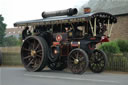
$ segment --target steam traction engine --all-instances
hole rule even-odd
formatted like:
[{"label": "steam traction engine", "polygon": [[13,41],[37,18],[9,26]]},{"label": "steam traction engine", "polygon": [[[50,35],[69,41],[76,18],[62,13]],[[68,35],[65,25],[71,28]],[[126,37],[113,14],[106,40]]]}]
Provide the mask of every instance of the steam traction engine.
[{"label": "steam traction engine", "polygon": [[113,25],[113,24],[117,22],[117,19],[112,15],[108,13],[101,12],[95,13],[90,13],[90,9],[89,8],[85,8],[84,10],[85,14],[77,16],[74,15],[78,13],[76,8],[71,9],[70,7],[70,9],[52,12],[43,12],[42,15],[43,19],[33,20],[29,21],[17,22],[13,25],[19,27],[23,27],[25,28],[22,33],[23,45],[22,43],[21,52],[21,58],[25,68],[29,71],[40,71],[47,65],[50,69],[55,70],[62,70],[66,68],[68,66],[72,73],[79,74],[84,73],[86,70],[88,66],[92,72],[98,73],[103,72],[106,66],[107,62],[107,57],[103,51],[96,49],[96,44],[109,41],[108,38],[110,37]]}]

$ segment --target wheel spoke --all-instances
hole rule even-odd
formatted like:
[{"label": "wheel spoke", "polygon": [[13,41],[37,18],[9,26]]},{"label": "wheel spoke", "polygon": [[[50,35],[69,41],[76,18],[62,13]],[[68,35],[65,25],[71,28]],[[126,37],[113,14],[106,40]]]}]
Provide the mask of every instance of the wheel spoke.
[{"label": "wheel spoke", "polygon": [[77,60],[79,56],[79,52],[76,52],[76,58]]},{"label": "wheel spoke", "polygon": [[99,65],[101,64],[97,64],[97,69],[100,70],[103,68]]},{"label": "wheel spoke", "polygon": [[31,58],[31,55],[29,55],[25,57],[22,59],[26,59]]},{"label": "wheel spoke", "polygon": [[23,48],[23,50],[28,51],[32,51],[28,49],[26,49],[28,48]]},{"label": "wheel spoke", "polygon": [[36,51],[40,45],[38,44],[35,49]]},{"label": "wheel spoke", "polygon": [[102,57],[103,56],[102,53],[98,52],[98,57]]},{"label": "wheel spoke", "polygon": [[41,58],[41,56],[37,54],[36,55],[36,56]]},{"label": "wheel spoke", "polygon": [[101,58],[98,60],[99,62],[104,61],[104,60],[105,59]]},{"label": "wheel spoke", "polygon": [[27,67],[31,66],[29,65],[32,64],[33,60],[33,58],[27,65],[26,67]]},{"label": "wheel spoke", "polygon": [[38,66],[38,60],[36,59],[35,58],[33,66],[34,68]]},{"label": "wheel spoke", "polygon": [[33,51],[35,48],[35,40],[33,40]]},{"label": "wheel spoke", "polygon": [[85,60],[84,59],[84,57],[82,57],[78,60],[81,61]]},{"label": "wheel spoke", "polygon": [[38,50],[35,52],[39,53],[43,51],[42,50]]},{"label": "wheel spoke", "polygon": [[95,56],[99,56],[97,55],[100,53],[96,52],[94,54]]},{"label": "wheel spoke", "polygon": [[71,59],[75,60],[73,59],[75,59],[73,55],[71,55]]}]

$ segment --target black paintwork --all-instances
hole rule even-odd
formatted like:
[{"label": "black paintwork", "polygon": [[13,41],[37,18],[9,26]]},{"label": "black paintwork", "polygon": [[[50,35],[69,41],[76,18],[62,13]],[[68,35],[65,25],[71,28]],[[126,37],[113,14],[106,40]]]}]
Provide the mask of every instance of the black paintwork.
[{"label": "black paintwork", "polygon": [[49,17],[47,18],[34,20],[24,21],[14,23],[14,26],[27,26],[31,25],[29,26],[34,25],[46,25],[57,24],[62,23],[60,24],[65,23],[80,22],[85,21],[92,20],[93,22],[94,18],[98,18],[100,22],[104,21],[104,23],[107,23],[108,18],[110,18],[110,23],[116,23],[117,21],[116,17],[108,13],[100,12],[98,13],[93,13],[85,14],[77,16],[70,16],[66,17],[68,16],[53,17]]}]

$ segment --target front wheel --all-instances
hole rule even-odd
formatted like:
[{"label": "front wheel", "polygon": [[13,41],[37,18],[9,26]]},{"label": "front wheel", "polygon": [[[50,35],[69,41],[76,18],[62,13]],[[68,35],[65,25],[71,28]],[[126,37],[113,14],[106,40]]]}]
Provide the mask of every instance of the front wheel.
[{"label": "front wheel", "polygon": [[84,73],[87,69],[88,65],[88,57],[87,53],[83,50],[78,48],[74,49],[70,52],[70,53],[68,57],[68,65],[69,69],[73,72],[72,73],[76,74],[80,74]]},{"label": "front wheel", "polygon": [[107,62],[107,57],[105,53],[103,51],[96,49],[96,51],[95,49],[89,59],[89,67],[91,71],[95,73],[99,73],[103,72],[106,67],[108,60]]}]

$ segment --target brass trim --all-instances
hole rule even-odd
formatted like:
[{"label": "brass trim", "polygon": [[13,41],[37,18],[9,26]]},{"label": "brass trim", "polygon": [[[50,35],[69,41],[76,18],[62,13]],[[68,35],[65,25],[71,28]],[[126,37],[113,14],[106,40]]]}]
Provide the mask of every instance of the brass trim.
[{"label": "brass trim", "polygon": [[74,59],[74,64],[78,64],[79,62],[79,60],[78,59]]}]

